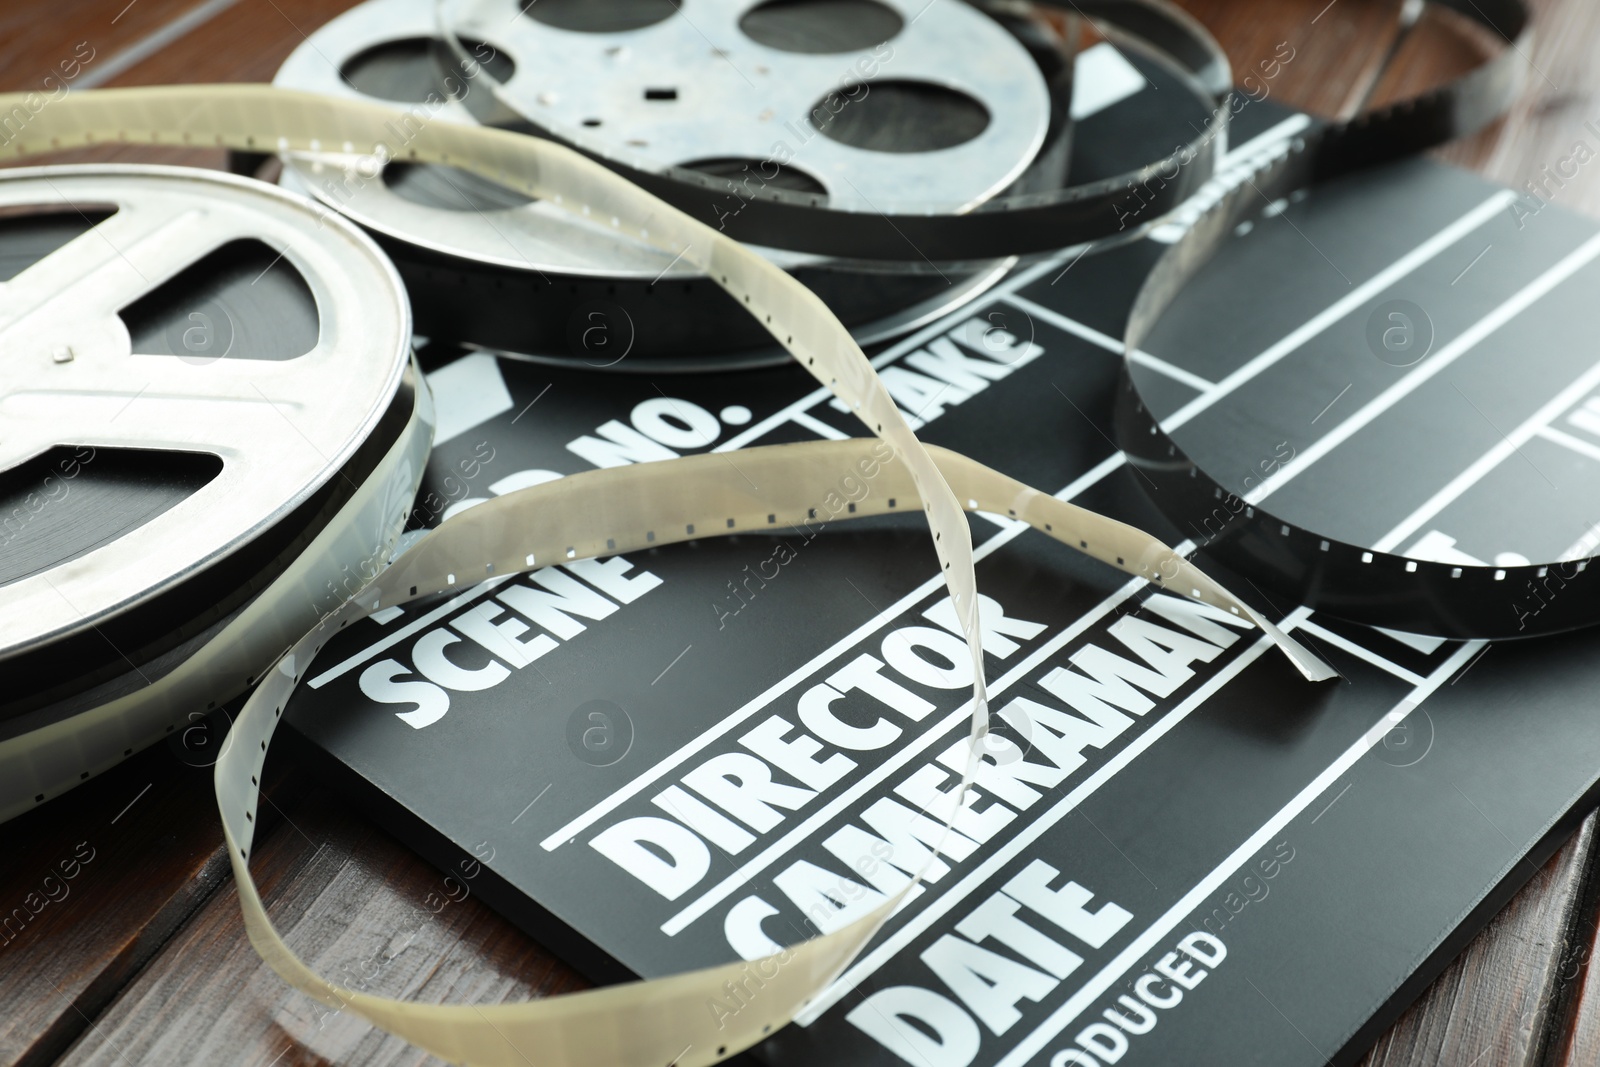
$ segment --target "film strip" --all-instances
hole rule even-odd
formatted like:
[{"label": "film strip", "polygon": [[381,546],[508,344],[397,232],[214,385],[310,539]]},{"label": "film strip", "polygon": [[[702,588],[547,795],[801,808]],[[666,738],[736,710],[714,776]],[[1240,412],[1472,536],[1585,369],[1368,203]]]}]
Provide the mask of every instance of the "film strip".
[{"label": "film strip", "polygon": [[[1211,403],[1204,395],[1162,417],[1141,393],[1131,362],[1126,362],[1116,415],[1118,441],[1152,485],[1151,499],[1175,524],[1198,531],[1208,555],[1240,574],[1309,607],[1365,624],[1451,638],[1490,639],[1536,636],[1594,624],[1594,542],[1586,537],[1564,559],[1530,560],[1510,554],[1488,563],[1451,550],[1397,552],[1386,537],[1362,543],[1300,520],[1264,502],[1313,461],[1308,454],[1240,478],[1208,470],[1184,449],[1185,427]],[[1477,128],[1497,116],[1516,87],[1518,48],[1528,29],[1527,12],[1514,0],[1445,5],[1497,30],[1510,47],[1450,85],[1345,123],[1312,128],[1291,143],[1290,149],[1210,207],[1158,260],[1138,294],[1123,337],[1126,353],[1139,352],[1179,294],[1265,205],[1280,213],[1302,191]],[[1379,397],[1401,397],[1425,381],[1525,305],[1514,300],[1437,352],[1381,354],[1382,331],[1373,353],[1405,372]],[[1233,371],[1234,385],[1247,381],[1316,335],[1309,328]],[[1364,415],[1311,444],[1320,457],[1362,426]],[[1359,290],[1329,311],[1329,322],[1361,309]],[[1403,332],[1414,325],[1405,310],[1380,325]],[[1578,261],[1570,260],[1539,282],[1558,285]],[[1376,287],[1362,299],[1374,302],[1382,292]]]},{"label": "film strip", "polygon": [[[971,542],[964,509],[1004,512],[1120,569],[1254,621],[1311,681],[1332,678],[1332,670],[1173,551],[1135,529],[1056,500],[952,454],[930,450],[917,441],[861,350],[818,298],[770,262],[641,192],[624,179],[562,146],[502,131],[440,124],[423,128],[398,153],[381,139],[393,110],[256,86],[189,86],[76,93],[41,110],[13,146],[20,155],[94,143],[204,144],[250,151],[321,151],[326,145],[366,159],[372,176],[392,157],[458,166],[677,254],[716,280],[882,440],[875,452],[863,455],[861,442],[815,443],[739,453],[739,468],[722,454],[592,472],[520,491],[456,516],[403,556],[362,592],[301,638],[258,685],[232,729],[216,770],[219,806],[248,931],[261,956],[288,982],[327,1005],[348,1009],[450,1061],[514,1065],[534,1051],[551,1063],[713,1064],[791,1020],[843,968],[900,901],[899,895],[851,926],[764,959],[526,1004],[487,1006],[423,1005],[354,993],[325,981],[296,957],[273,929],[247,868],[262,767],[279,714],[319,646],[351,620],[389,605],[498,574],[744,529],[802,523],[813,516],[805,504],[870,463],[895,464],[885,493],[858,514],[884,514],[910,499],[920,500],[974,662],[973,743],[964,783],[970,781],[988,724]],[[720,1030],[700,1014],[709,995],[753,966],[776,976],[762,988],[759,1012]],[[624,1012],[639,1025],[614,1026]]]}]

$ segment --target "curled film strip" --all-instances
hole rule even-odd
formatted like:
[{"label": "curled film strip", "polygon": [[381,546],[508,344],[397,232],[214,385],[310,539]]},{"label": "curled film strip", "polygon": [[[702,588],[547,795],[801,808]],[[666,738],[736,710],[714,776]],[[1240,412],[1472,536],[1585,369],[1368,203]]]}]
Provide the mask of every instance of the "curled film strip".
[{"label": "curled film strip", "polygon": [[[1481,128],[1506,110],[1520,75],[1529,17],[1519,0],[1439,0],[1500,34],[1507,46],[1483,65],[1425,95],[1385,106],[1347,122],[1314,124],[1295,138],[1286,151],[1214,204],[1157,261],[1137,295],[1124,335],[1126,358],[1116,411],[1117,441],[1153,487],[1149,497],[1178,527],[1195,532],[1209,557],[1295,602],[1357,622],[1453,639],[1528,637],[1591,625],[1597,619],[1594,541],[1586,536],[1566,558],[1529,561],[1515,556],[1486,563],[1458,551],[1406,554],[1393,534],[1362,541],[1335,532],[1339,524],[1316,525],[1315,508],[1287,502],[1282,511],[1264,503],[1319,457],[1363,426],[1364,412],[1345,425],[1331,419],[1286,462],[1220,461],[1209,470],[1190,455],[1199,448],[1215,460],[1218,450],[1204,442],[1200,416],[1225,393],[1219,386],[1166,411],[1140,392],[1141,376],[1133,360],[1187,285],[1269,204],[1279,213],[1306,190]],[[1466,341],[1497,316],[1486,318],[1438,351],[1381,366],[1361,340],[1359,318],[1387,295],[1382,275],[1348,291],[1325,312],[1255,357],[1230,368],[1228,388],[1256,387],[1259,393],[1223,414],[1237,438],[1247,426],[1281,427],[1282,394],[1271,390],[1270,375],[1279,361],[1304,349],[1331,375],[1346,357],[1381,371],[1368,385],[1380,401],[1406,395],[1471,347]],[[1425,261],[1471,230],[1450,227],[1402,260]],[[1372,486],[1381,484],[1380,470],[1406,459],[1390,455],[1359,468]],[[1467,217],[1481,222],[1503,211],[1493,202]],[[1559,266],[1544,277],[1558,281],[1572,271]],[[1329,338],[1307,348],[1325,330]]]},{"label": "curled film strip", "polygon": [[[345,1008],[451,1061],[476,1064],[554,1063],[710,1064],[751,1045],[787,1021],[836,976],[900,902],[904,892],[850,925],[770,957],[536,1002],[481,1007],[408,1003],[344,990],[321,978],[293,954],[270,923],[247,867],[262,766],[278,716],[317,648],[345,624],[382,606],[547,562],[605,555],[716,532],[804,522],[811,502],[862,462],[893,463],[895,494],[857,513],[885,512],[903,498],[921,500],[974,663],[973,744],[962,789],[970,782],[987,721],[970,535],[956,489],[970,507],[1014,515],[1132,574],[1252,619],[1309,680],[1333,677],[1328,667],[1170,550],[1130,527],[1078,509],[948,453],[933,453],[916,440],[859,348],[816,297],[769,262],[569,149],[512,133],[439,124],[422,128],[398,154],[379,137],[396,114],[391,109],[251,86],[186,86],[77,93],[40,109],[14,146],[19,155],[93,143],[205,144],[251,151],[320,151],[325,145],[368,157],[372,176],[390,156],[462,167],[680,255],[720,283],[883,441],[876,453],[863,454],[862,442],[822,442],[739,453],[743,473],[730,471],[721,454],[595,471],[509,494],[454,517],[399,559],[369,587],[306,634],[265,675],[233,727],[215,775],[224,831],[249,936],[266,962],[291,984],[331,1007]],[[743,1013],[720,1028],[705,1010],[708,997],[755,968],[763,975],[758,1012]],[[745,477],[776,489],[752,496]],[[0,97],[0,108],[25,105],[20,97]]]}]

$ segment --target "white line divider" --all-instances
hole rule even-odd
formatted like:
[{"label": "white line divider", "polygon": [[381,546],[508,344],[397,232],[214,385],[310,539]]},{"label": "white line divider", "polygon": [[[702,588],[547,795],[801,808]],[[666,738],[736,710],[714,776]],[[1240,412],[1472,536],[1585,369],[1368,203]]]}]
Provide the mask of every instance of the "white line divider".
[{"label": "white line divider", "polygon": [[1563,431],[1554,428],[1547,425],[1541,427],[1537,430],[1536,435],[1592,459],[1600,461],[1600,447],[1591,442],[1580,439]]},{"label": "white line divider", "polygon": [[[1125,350],[1122,341],[1017,294],[1011,294],[1004,299],[1031,316],[1037,317],[1090,343],[1119,355]],[[1201,392],[1215,388],[1216,384],[1185,369],[1172,364],[1141,349],[1134,352],[1133,361],[1151,368]]]},{"label": "white line divider", "polygon": [[1433,355],[1425,359],[1404,377],[1336,426],[1288,464],[1280,468],[1244,497],[1247,503],[1254,505],[1274,493],[1428,381],[1600,255],[1600,234],[1596,234],[1474,324]]},{"label": "white line divider", "polygon": [[[965,875],[960,881],[940,894],[875,947],[862,955],[831,985],[794,1019],[802,1026],[808,1026],[979,888],[1048,831],[1229,683],[1272,646],[1260,638],[1190,695],[1150,726],[1053,805],[1027,822],[1023,829]],[[1310,614],[1310,609],[1298,608],[1278,625],[1290,633]]]},{"label": "white line divider", "polygon": [[1225,377],[1210,390],[1186,404],[1161,424],[1169,435],[1242,385],[1258,376],[1325,330],[1478,228],[1513,202],[1517,196],[1512,190],[1500,190],[1403,257],[1359,286]]},{"label": "white line divider", "polygon": [[1424,680],[1420,675],[1385,658],[1367,647],[1307,620],[1298,627],[1304,633],[1310,634],[1414,686],[1422,684]]},{"label": "white line divider", "polygon": [[1494,445],[1491,449],[1406,518],[1396,529],[1373,546],[1377,551],[1390,551],[1483,478],[1535,436],[1543,436],[1564,444],[1593,459],[1600,458],[1600,450],[1593,445],[1570,437],[1560,431],[1550,430],[1548,424],[1600,386],[1600,363],[1597,363]]},{"label": "white line divider", "polygon": [[[1166,938],[1171,931],[1218,889],[1331,786],[1486,644],[1482,641],[1467,642],[1374,725],[1190,891],[1141,934],[997,1063],[997,1067],[1021,1067],[1092,1005]],[[1266,651],[1263,643],[1258,641],[1251,651]]]}]

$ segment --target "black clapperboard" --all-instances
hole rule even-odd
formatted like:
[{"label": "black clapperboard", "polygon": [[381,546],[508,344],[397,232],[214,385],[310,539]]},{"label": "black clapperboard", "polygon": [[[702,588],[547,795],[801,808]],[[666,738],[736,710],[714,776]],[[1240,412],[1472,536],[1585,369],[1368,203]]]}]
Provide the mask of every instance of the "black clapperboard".
[{"label": "black clapperboard", "polygon": [[[1309,685],[1259,634],[1170,598],[1001,517],[971,516],[979,588],[988,599],[986,666],[999,735],[1025,762],[980,780],[941,862],[832,989],[750,1054],[769,1065],[1307,1064],[1354,1061],[1572,831],[1600,779],[1600,633],[1483,646],[1380,631],[1297,609],[1217,572],[1334,664],[1342,681]],[[941,795],[955,787],[971,695],[925,526],[916,514],[706,540],[502,579],[379,614],[330,643],[288,709],[296,749],[453,878],[598,981],[654,977],[761,953],[832,928],[902,884],[942,820]],[[1393,477],[1380,483],[1316,481],[1327,529],[1487,561],[1506,551],[1552,559],[1599,522],[1600,400],[1591,400],[1595,225],[1457,170],[1414,160],[1263,208],[1151,335],[1137,369],[1151,403],[1170,411],[1209,396],[1189,440],[1233,440],[1238,397],[1258,413],[1280,402],[1300,456],[1364,412],[1365,426],[1320,460],[1336,470],[1345,449],[1393,449]],[[1178,544],[1195,535],[1164,520],[1112,442],[1121,322],[1167,231],[1148,238],[1077,262],[1062,257],[1020,268],[981,300],[876,353],[873,360],[923,438]],[[865,433],[798,367],[682,377],[578,370],[432,348],[441,427],[416,519],[430,526],[449,508],[593,466]],[[1457,342],[1460,387],[1482,408],[1482,425],[1438,406],[1442,378],[1391,403],[1375,382],[1318,381],[1317,345],[1364,346],[1379,306],[1401,298],[1427,310],[1434,349]],[[1224,182],[1279,153],[1305,120],[1262,102],[1236,117]],[[1461,484],[1462,467],[1406,460],[1421,435],[1464,434],[1457,458],[1504,433],[1520,443],[1508,460]],[[1116,109],[1158,106],[1142,91],[1079,124],[1074,165],[1115,174]],[[1571,488],[1563,514],[1527,488],[1526,458]],[[743,1010],[760,975],[706,1005],[708,1026]],[[1307,338],[1258,376],[1229,376],[1298,330]],[[490,653],[491,631],[519,642],[522,666]]]}]

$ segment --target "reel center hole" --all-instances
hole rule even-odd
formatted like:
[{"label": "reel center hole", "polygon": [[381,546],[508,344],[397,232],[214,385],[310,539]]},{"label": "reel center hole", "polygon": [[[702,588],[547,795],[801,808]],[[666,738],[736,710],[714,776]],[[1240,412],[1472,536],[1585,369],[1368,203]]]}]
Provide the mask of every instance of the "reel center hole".
[{"label": "reel center hole", "polygon": [[824,136],[855,148],[884,152],[907,153],[936,151],[966,143],[981,134],[990,125],[990,113],[982,103],[963,92],[930,83],[905,79],[850,84],[824,96],[810,110],[810,121]]},{"label": "reel center hole", "polygon": [[25,270],[114,214],[117,208],[112,205],[82,205],[63,210],[58,206],[28,206],[0,210],[0,282],[9,281]]},{"label": "reel center hole", "polygon": [[778,50],[806,54],[823,54],[853,52],[872,48],[895,37],[905,24],[898,12],[874,0],[768,0],[745,14],[739,21],[740,29],[754,41]]},{"label": "reel center hole", "polygon": [[515,72],[515,63],[503,50],[485,42],[463,39],[461,43],[473,57],[472,63],[459,59],[441,42],[426,37],[411,37],[379,43],[358,53],[340,66],[340,78],[362,95],[391,102],[421,104],[442,97],[463,100],[471,90],[470,81],[484,72],[497,83],[505,84]]},{"label": "reel center hole", "polygon": [[532,4],[521,0],[513,0],[521,15],[557,29],[589,33],[616,33],[641,29],[665,20],[677,13],[677,4],[672,0],[536,0]]}]

